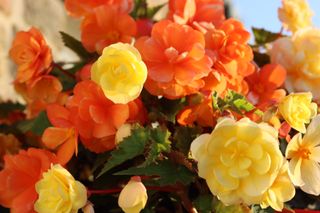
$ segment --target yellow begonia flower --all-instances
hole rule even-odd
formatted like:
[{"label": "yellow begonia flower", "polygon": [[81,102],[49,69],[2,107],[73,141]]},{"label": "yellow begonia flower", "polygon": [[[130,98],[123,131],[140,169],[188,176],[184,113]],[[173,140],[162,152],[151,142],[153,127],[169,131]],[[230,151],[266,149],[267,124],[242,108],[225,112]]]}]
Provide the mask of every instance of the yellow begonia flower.
[{"label": "yellow begonia flower", "polygon": [[239,204],[244,203],[248,205],[261,203],[266,192],[271,187],[281,168],[283,161],[283,157],[279,149],[277,130],[265,123],[258,124],[253,122],[246,118],[236,121],[230,118],[225,118],[220,120],[211,134],[204,134],[195,139],[191,145],[191,154],[198,162],[198,172],[199,176],[205,179],[212,193],[218,197],[225,205]]},{"label": "yellow begonia flower", "polygon": [[279,104],[279,111],[284,119],[286,120],[291,127],[302,133],[306,132],[305,124],[308,124],[313,117],[316,116],[317,112],[317,104],[312,102],[312,94],[309,92],[305,93],[293,93],[283,98]]},{"label": "yellow begonia flower", "polygon": [[131,45],[123,43],[116,43],[104,48],[102,55],[98,59],[93,65],[91,69],[91,79],[99,85],[100,85],[106,97],[112,101],[117,104],[125,104],[137,98],[140,94],[147,77],[147,68],[141,58],[140,54],[136,48]]},{"label": "yellow begonia flower", "polygon": [[51,165],[51,169],[44,173],[43,174],[43,178],[36,183],[35,187],[37,192],[39,196],[37,200],[34,205],[35,211],[39,213],[58,213],[56,212],[65,213],[75,213],[86,204],[87,200],[87,192],[85,186],[80,183],[80,182],[75,180],[71,174],[59,164]]},{"label": "yellow begonia flower", "polygon": [[270,52],[271,62],[279,64],[283,66],[287,71],[287,77],[285,83],[285,88],[290,92],[311,92],[313,96],[314,100],[320,100],[320,59],[320,29],[312,28],[306,28],[298,31],[291,37],[286,37],[278,39],[274,42],[272,48]]},{"label": "yellow begonia flower", "polygon": [[312,25],[312,19],[313,13],[309,7],[307,1],[303,0],[282,0],[282,7],[278,9],[278,16],[280,20],[282,23],[283,27],[293,32],[295,32],[300,29],[308,27]]},{"label": "yellow begonia flower", "polygon": [[302,190],[307,193],[312,194],[318,196],[320,193],[320,168],[319,164],[320,160],[320,115],[317,115],[311,122],[308,127],[306,133],[303,138],[300,132],[292,138],[287,147],[286,152],[286,158],[290,159],[289,166],[289,175],[292,181],[296,186],[300,186]]},{"label": "yellow begonia flower", "polygon": [[145,207],[148,198],[146,189],[142,182],[141,181],[140,177],[135,176],[131,178],[131,179],[127,184],[122,190],[119,195],[118,204],[125,213],[138,213]]},{"label": "yellow begonia flower", "polygon": [[260,204],[262,208],[266,208],[270,206],[277,211],[281,212],[284,206],[284,202],[291,200],[294,197],[295,193],[295,188],[290,179],[288,173],[288,164],[287,160],[284,159],[282,168],[281,169],[271,187],[266,191],[264,195],[263,200]]}]

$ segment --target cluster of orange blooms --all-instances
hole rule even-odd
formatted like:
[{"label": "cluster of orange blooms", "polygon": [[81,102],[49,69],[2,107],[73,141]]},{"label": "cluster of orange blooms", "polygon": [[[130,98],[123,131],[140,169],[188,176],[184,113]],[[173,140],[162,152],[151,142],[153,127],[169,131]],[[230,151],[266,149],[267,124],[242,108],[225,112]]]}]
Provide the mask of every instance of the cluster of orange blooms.
[{"label": "cluster of orange blooms", "polygon": [[[286,72],[280,65],[268,64],[260,69],[253,61],[253,52],[248,43],[250,35],[241,22],[234,19],[225,19],[223,0],[169,0],[169,13],[165,19],[153,24],[152,21],[136,20],[130,16],[134,6],[134,0],[65,0],[65,6],[70,15],[81,20],[81,42],[88,52],[101,54],[104,48],[117,42],[134,43],[148,69],[148,75],[144,87],[151,95],[174,99],[187,97],[189,104],[177,114],[177,122],[182,125],[191,125],[195,123],[204,127],[213,127],[220,115],[212,107],[211,96],[214,91],[223,98],[229,88],[245,96],[258,108],[263,110],[276,103],[285,96],[285,91],[279,88],[285,80]],[[90,79],[90,70],[92,61],[87,61],[87,65],[76,73],[77,83],[72,91],[63,91],[62,83],[49,72],[55,67],[51,51],[41,33],[35,27],[26,32],[18,32],[9,54],[19,69],[14,84],[16,89],[25,99],[27,106],[27,118],[34,118],[44,109],[52,126],[46,129],[42,136],[43,149],[30,149],[15,156],[6,156],[4,169],[0,176],[0,204],[12,208],[16,212],[34,212],[33,204],[36,199],[36,192],[32,186],[49,167],[51,163],[58,162],[64,166],[78,150],[78,140],[90,151],[100,153],[116,148],[115,136],[118,129],[125,123],[145,123],[147,119],[147,112],[140,98],[125,104],[116,104],[107,98],[100,87]],[[198,95],[201,100],[193,103],[194,95]],[[53,151],[55,155],[45,149]],[[19,189],[26,189],[23,193]],[[8,183],[8,177],[12,177]]]}]

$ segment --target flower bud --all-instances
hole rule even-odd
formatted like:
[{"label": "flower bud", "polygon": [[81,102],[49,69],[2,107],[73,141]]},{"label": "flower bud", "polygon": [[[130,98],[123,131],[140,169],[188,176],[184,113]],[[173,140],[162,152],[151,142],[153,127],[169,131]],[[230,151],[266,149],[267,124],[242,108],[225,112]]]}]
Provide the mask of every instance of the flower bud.
[{"label": "flower bud", "polygon": [[131,178],[131,179],[127,184],[122,190],[119,196],[118,203],[118,204],[122,209],[125,213],[138,213],[145,207],[148,198],[146,189],[142,182],[141,181],[140,177],[136,176],[135,176]]}]

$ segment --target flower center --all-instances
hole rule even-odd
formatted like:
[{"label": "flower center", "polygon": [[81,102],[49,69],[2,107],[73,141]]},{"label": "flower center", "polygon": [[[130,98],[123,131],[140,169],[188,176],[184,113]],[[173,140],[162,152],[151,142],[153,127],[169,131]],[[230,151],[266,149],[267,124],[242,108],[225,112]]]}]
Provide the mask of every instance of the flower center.
[{"label": "flower center", "polygon": [[302,158],[305,159],[309,159],[311,152],[308,150],[310,149],[302,148],[298,150],[297,155]]},{"label": "flower center", "polygon": [[119,32],[115,31],[111,31],[113,32],[109,32],[105,37],[106,40],[113,41],[118,41],[120,37],[120,36]]}]

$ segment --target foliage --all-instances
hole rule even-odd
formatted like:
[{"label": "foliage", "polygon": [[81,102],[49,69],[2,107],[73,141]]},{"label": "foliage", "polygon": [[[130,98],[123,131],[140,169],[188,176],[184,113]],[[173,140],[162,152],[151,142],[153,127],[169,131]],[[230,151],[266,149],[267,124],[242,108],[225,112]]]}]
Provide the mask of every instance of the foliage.
[{"label": "foliage", "polygon": [[254,110],[255,113],[261,115],[261,111],[257,109],[255,109],[255,106],[249,102],[247,100],[244,96],[235,92],[231,90],[228,90],[227,95],[223,98],[218,97],[217,92],[213,93],[212,98],[212,100],[213,108],[222,112],[226,110],[230,110],[242,115],[246,112],[250,112]]},{"label": "foliage", "polygon": [[282,35],[278,33],[274,33],[266,30],[262,28],[257,28],[253,27],[252,29],[255,40],[255,43],[259,45],[264,45],[268,43],[272,42],[281,36]]},{"label": "foliage", "polygon": [[46,128],[50,126],[51,126],[50,122],[45,111],[43,111],[39,113],[39,114],[36,118],[22,121],[17,124],[17,128],[23,133],[31,132],[36,135],[39,136],[41,136]]},{"label": "foliage", "polygon": [[75,38],[68,34],[64,32],[60,31],[60,34],[62,38],[63,43],[64,41],[65,46],[69,48],[79,56],[80,58],[85,59],[90,58],[92,54],[86,51],[87,50],[83,47],[82,43]]},{"label": "foliage", "polygon": [[[251,127],[262,121],[276,128],[259,125],[263,131],[261,138],[278,133],[279,148],[285,160],[289,141],[297,132],[287,121],[279,109],[286,92],[285,77],[291,74],[289,69],[276,80],[279,69],[270,70],[262,68],[271,63],[270,52],[278,39],[285,36],[282,32],[272,32],[262,28],[252,28],[254,43],[249,45],[249,33],[241,22],[234,19],[225,19],[222,1],[190,1],[170,0],[169,14],[158,22],[154,17],[166,4],[150,7],[147,0],[117,1],[87,1],[65,0],[67,11],[81,21],[81,41],[60,30],[61,39],[66,47],[79,56],[75,62],[54,61],[50,49],[40,31],[33,29],[17,36],[10,52],[19,71],[14,82],[15,88],[22,96],[24,103],[0,102],[0,174],[4,174],[3,189],[12,183],[1,153],[10,153],[10,146],[6,147],[5,138],[9,133],[21,142],[21,149],[27,150],[32,148],[52,155],[52,164],[65,160],[64,168],[68,170],[74,178],[83,184],[96,212],[120,212],[118,200],[121,191],[126,184],[136,181],[148,197],[143,213],[160,212],[275,213],[271,207],[262,209],[259,203],[252,205],[243,204],[246,199],[237,199],[236,205],[225,205],[217,190],[225,194],[234,192],[232,187],[243,187],[241,175],[238,168],[257,163],[250,158],[256,153],[250,153],[240,162],[233,161],[234,157],[243,157],[243,152],[238,156],[237,150],[246,151],[247,137],[235,141],[235,135],[230,135],[231,140],[222,140],[218,134],[211,134],[212,139],[205,141],[224,115],[236,120],[251,121],[243,136],[247,136]],[[284,206],[290,213],[292,208],[320,208],[319,197],[306,195],[303,191],[297,190],[294,198]],[[273,174],[279,174],[271,155],[266,154],[262,143],[249,150],[261,155],[261,168],[274,168]],[[317,67],[317,61],[311,55],[319,50],[315,46],[304,58],[311,64],[299,60],[299,67]],[[209,153],[218,150],[216,142],[225,142],[233,146],[218,157]],[[234,134],[238,134],[242,125],[247,127],[245,122],[233,129],[233,120],[225,128]],[[56,80],[54,89],[38,80],[43,77]],[[220,170],[217,162],[224,164],[236,164],[238,171],[228,165],[225,171]],[[20,188],[16,197],[24,191],[23,184],[17,182],[14,187]],[[262,177],[263,184],[255,183],[258,187],[270,187]],[[130,101],[123,101],[123,95],[132,93]],[[219,135],[230,134],[221,125]],[[24,170],[25,162],[18,162],[17,169]],[[281,64],[288,59],[277,52]],[[102,13],[106,11],[115,12],[112,17]],[[37,82],[42,91],[33,91]],[[138,64],[145,71],[139,74],[137,70]],[[104,51],[108,46],[111,53],[106,56]],[[291,179],[286,176],[279,179],[284,182]],[[44,170],[40,172],[37,182],[43,177]],[[279,178],[272,175],[268,183]],[[311,109],[304,116],[312,117]],[[251,174],[253,168],[242,170]],[[0,212],[10,211],[0,206]],[[133,82],[136,75],[140,84]],[[119,42],[116,54],[114,44]],[[298,78],[301,86],[306,82]],[[133,75],[128,77],[128,67]],[[252,80],[256,75],[260,82]],[[262,174],[271,176],[271,171]],[[260,196],[251,195],[253,200]],[[124,134],[122,141],[117,139]],[[36,188],[32,184],[28,189]],[[17,192],[9,188],[10,193]],[[8,192],[1,190],[4,196]],[[11,212],[18,211],[12,207]],[[236,193],[240,197],[245,194]],[[195,146],[191,143],[196,139]]]},{"label": "foliage", "polygon": [[194,178],[194,176],[192,172],[191,172],[185,167],[181,165],[177,165],[168,160],[163,160],[158,163],[151,164],[147,166],[143,167],[138,167],[130,168],[126,170],[119,172],[115,173],[115,175],[136,175],[151,176],[155,176],[160,177],[156,179],[157,181],[156,183],[160,185],[160,186],[173,185],[178,183],[182,183],[186,185],[192,182]]}]

